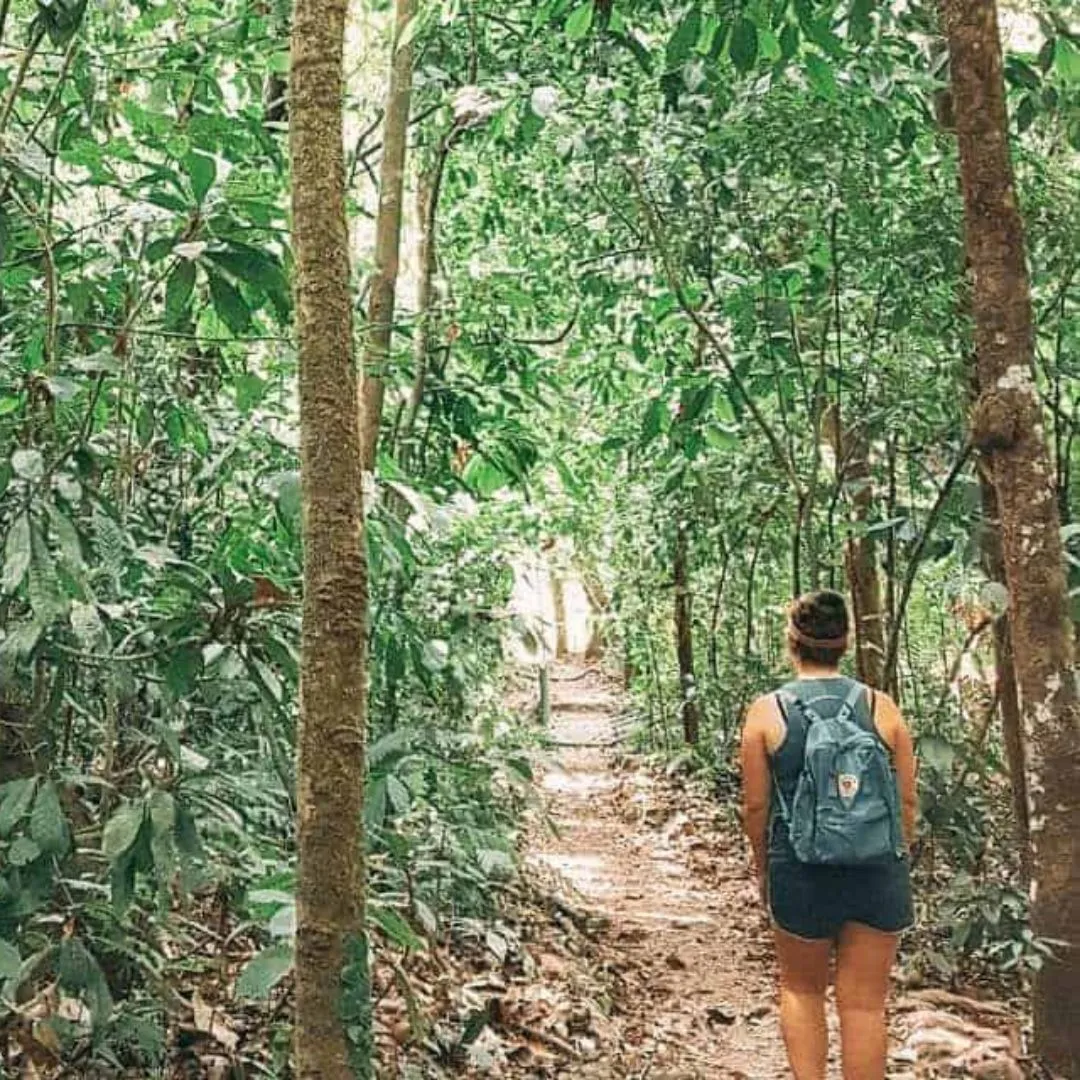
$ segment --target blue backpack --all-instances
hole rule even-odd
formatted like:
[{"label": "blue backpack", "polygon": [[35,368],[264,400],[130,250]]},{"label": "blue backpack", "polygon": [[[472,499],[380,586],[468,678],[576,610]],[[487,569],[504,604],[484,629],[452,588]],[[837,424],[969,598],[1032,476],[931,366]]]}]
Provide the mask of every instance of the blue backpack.
[{"label": "blue backpack", "polygon": [[806,699],[784,689],[778,695],[785,718],[797,709],[807,721],[803,763],[790,806],[777,785],[777,803],[798,861],[812,865],[855,866],[881,863],[902,856],[903,841],[898,791],[888,750],[876,733],[860,725],[853,714],[865,687],[856,682],[845,699],[829,693]]}]

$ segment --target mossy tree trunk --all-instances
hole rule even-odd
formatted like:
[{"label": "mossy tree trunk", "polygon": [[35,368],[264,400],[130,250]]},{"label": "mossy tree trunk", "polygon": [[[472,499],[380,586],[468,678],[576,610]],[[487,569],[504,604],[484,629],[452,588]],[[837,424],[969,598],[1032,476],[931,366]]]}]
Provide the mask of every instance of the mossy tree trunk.
[{"label": "mossy tree trunk", "polygon": [[361,450],[352,336],[353,329],[342,131],[343,53],[346,10],[345,0],[296,0],[293,17],[290,86],[290,138],[303,501],[304,587],[297,783],[298,841],[295,1050],[297,1076],[304,1080],[345,1080],[354,1076],[344,1018],[347,1004],[342,982],[349,955],[362,940],[364,921],[361,809],[364,773],[366,569],[364,561]]},{"label": "mossy tree trunk", "polygon": [[1033,374],[1034,332],[1023,229],[1012,175],[997,11],[994,0],[943,0],[965,214],[965,249],[970,274],[979,396],[972,413],[972,436],[993,481],[1000,511],[1002,551],[1009,597],[1009,618],[1026,749],[1033,864],[1033,920],[1036,934],[1059,941],[1057,956],[1038,973],[1035,989],[1035,1051],[1057,1075],[1080,1076],[1080,823],[1080,724],[1056,491]]}]

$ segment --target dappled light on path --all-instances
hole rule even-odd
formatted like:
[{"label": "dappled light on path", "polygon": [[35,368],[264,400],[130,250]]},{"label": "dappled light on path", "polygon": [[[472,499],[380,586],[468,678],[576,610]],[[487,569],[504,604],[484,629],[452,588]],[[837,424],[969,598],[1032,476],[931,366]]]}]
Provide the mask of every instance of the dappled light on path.
[{"label": "dappled light on path", "polygon": [[561,668],[552,678],[554,763],[541,781],[558,834],[539,838],[529,860],[559,874],[569,902],[605,922],[602,945],[613,980],[617,1039],[601,1047],[600,1057],[575,1071],[574,1076],[658,1080],[692,1080],[699,1077],[771,1080],[786,1076],[778,1027],[774,1017],[768,946],[740,845],[730,827],[716,827],[730,810],[710,804],[700,793],[688,794],[684,806],[674,802],[676,778],[659,777],[620,762],[618,747],[620,696],[595,672]]}]

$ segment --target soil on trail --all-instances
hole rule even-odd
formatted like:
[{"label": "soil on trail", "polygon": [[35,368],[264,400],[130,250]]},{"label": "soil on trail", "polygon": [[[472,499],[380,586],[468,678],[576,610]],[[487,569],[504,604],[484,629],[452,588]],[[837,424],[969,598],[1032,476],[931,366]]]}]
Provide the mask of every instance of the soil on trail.
[{"label": "soil on trail", "polygon": [[776,1014],[771,950],[764,920],[731,809],[703,802],[699,794],[680,803],[678,777],[656,776],[641,768],[621,768],[618,746],[619,698],[596,672],[561,668],[552,678],[552,735],[556,754],[541,782],[555,833],[536,837],[529,860],[556,872],[569,907],[600,923],[598,947],[612,981],[611,1031],[598,1042],[599,1058],[575,1065],[575,1077],[665,1080],[742,1078],[770,1080],[788,1076]]}]

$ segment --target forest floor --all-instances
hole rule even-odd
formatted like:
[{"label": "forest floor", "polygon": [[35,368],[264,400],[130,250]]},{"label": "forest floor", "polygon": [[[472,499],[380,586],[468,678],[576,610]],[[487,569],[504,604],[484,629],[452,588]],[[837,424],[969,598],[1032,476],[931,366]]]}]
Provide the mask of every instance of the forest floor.
[{"label": "forest floor", "polygon": [[[778,1022],[771,939],[731,805],[721,805],[698,780],[628,755],[620,737],[626,705],[620,693],[595,670],[566,666],[552,674],[552,753],[538,778],[541,804],[527,842],[525,884],[515,918],[523,960],[503,964],[498,974],[472,981],[473,1002],[486,1000],[482,1023],[462,1065],[466,1075],[506,1077],[571,1077],[577,1080],[777,1080],[788,1075]],[[905,991],[894,1004],[889,1080],[958,1076],[990,1080],[1022,1080],[1019,1020],[1001,1003],[932,988]],[[830,1009],[832,1076],[837,1076],[835,1011]]]}]

